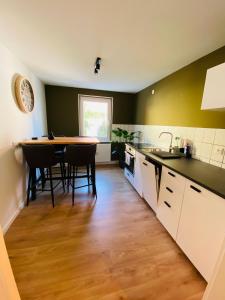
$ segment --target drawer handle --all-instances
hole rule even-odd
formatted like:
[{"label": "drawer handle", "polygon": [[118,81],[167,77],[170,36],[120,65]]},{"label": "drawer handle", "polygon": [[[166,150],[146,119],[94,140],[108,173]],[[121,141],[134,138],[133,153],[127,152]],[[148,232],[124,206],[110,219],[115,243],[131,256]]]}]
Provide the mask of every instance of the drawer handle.
[{"label": "drawer handle", "polygon": [[170,209],[171,207],[171,205],[166,201],[164,201],[164,204],[168,206]]},{"label": "drawer handle", "polygon": [[173,193],[173,190],[172,190],[168,187],[165,188],[171,193]]},{"label": "drawer handle", "polygon": [[176,177],[176,175],[172,174],[174,173],[168,172],[169,175],[173,177]]},{"label": "drawer handle", "polygon": [[200,190],[194,186],[193,185],[189,185],[191,186],[189,187],[199,193],[201,193],[201,190]]},{"label": "drawer handle", "polygon": [[143,162],[143,165],[147,166],[147,163]]}]

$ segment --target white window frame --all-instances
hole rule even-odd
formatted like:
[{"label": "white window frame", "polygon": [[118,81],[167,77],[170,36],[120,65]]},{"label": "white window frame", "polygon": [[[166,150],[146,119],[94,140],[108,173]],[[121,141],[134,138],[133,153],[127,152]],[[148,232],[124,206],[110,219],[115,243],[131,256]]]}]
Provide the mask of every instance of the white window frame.
[{"label": "white window frame", "polygon": [[[111,140],[112,121],[113,119],[113,97],[98,96],[90,95],[78,94],[78,112],[79,130],[79,134],[80,136],[84,136],[83,129],[83,105],[81,104],[82,98],[85,98],[85,101],[90,101],[91,103],[94,99],[95,102],[101,102],[108,103],[108,107],[109,123],[108,127],[107,138],[105,139],[100,137],[96,137],[98,138],[102,141],[106,141],[107,142]],[[89,100],[87,99],[90,98]]]}]

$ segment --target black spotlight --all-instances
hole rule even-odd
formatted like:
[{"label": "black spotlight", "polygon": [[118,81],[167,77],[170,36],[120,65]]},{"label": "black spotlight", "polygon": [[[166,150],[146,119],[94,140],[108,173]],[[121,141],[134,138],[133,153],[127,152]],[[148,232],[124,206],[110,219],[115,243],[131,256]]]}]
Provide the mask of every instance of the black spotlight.
[{"label": "black spotlight", "polygon": [[100,69],[101,58],[99,57],[97,57],[95,64],[94,73],[97,74],[98,74],[98,72]]}]

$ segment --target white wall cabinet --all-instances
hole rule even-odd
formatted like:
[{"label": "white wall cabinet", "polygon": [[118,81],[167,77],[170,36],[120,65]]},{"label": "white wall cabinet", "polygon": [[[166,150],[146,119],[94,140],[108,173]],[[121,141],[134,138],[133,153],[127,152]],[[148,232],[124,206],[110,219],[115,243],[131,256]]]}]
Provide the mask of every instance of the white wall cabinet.
[{"label": "white wall cabinet", "polygon": [[225,63],[219,65],[209,69],[207,71],[205,83],[203,96],[201,109],[203,110],[212,109],[225,109]]},{"label": "white wall cabinet", "polygon": [[211,276],[221,249],[225,235],[225,200],[192,182],[187,179],[183,202],[177,237],[177,243],[206,280],[209,281]]},{"label": "white wall cabinet", "polygon": [[142,167],[142,163],[145,159],[145,156],[142,154],[136,151],[135,157],[134,174],[134,186],[137,191],[142,198],[143,194],[143,188],[142,177],[142,173],[141,169]]},{"label": "white wall cabinet", "polygon": [[155,165],[147,161],[142,159],[141,162],[142,185],[142,191],[143,197],[154,211],[156,212],[157,206],[157,200],[158,196],[157,189],[156,174]]},{"label": "white wall cabinet", "polygon": [[179,222],[181,212],[181,208],[183,199],[185,184],[185,178],[174,172],[164,167],[163,167],[162,171],[160,191],[159,196],[157,212],[157,217],[173,238],[176,240],[177,233]]}]

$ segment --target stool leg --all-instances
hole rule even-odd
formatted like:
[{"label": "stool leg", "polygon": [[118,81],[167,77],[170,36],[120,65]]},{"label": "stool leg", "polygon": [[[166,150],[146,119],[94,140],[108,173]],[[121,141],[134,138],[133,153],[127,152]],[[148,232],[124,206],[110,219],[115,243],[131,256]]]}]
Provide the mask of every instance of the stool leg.
[{"label": "stool leg", "polygon": [[52,170],[50,166],[49,170],[50,184],[51,191],[52,205],[54,209],[54,196],[53,185],[52,174]]},{"label": "stool leg", "polygon": [[69,192],[69,188],[71,176],[71,166],[72,165],[68,164],[67,175],[68,179],[67,177],[67,192]]},{"label": "stool leg", "polygon": [[31,187],[30,188],[31,185],[31,170],[29,170],[28,184],[27,191],[27,207],[29,204],[30,193]]},{"label": "stool leg", "polygon": [[45,172],[44,168],[40,168],[41,179],[42,187],[42,192],[44,190],[45,184],[46,183]]},{"label": "stool leg", "polygon": [[88,164],[86,168],[87,170],[87,176],[88,186],[90,184],[89,177],[89,166]]},{"label": "stool leg", "polygon": [[72,176],[72,204],[74,207],[74,200],[75,186],[75,168],[73,165]]},{"label": "stool leg", "polygon": [[64,176],[64,163],[62,162],[60,162],[61,176],[62,180],[63,190],[65,193],[65,189]]}]

